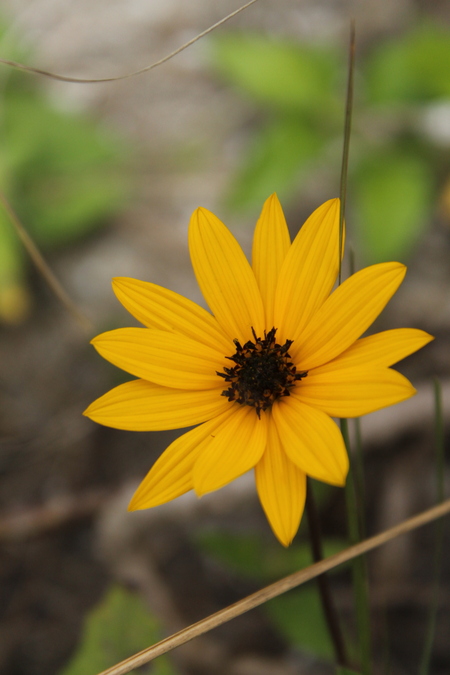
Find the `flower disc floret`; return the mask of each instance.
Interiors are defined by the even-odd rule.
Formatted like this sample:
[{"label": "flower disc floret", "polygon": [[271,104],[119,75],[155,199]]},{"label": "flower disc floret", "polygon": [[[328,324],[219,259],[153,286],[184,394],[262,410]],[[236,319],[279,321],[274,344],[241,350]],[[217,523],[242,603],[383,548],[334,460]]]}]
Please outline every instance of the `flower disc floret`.
[{"label": "flower disc floret", "polygon": [[286,340],[283,345],[277,343],[275,337],[277,328],[273,327],[269,332],[264,331],[264,338],[258,337],[252,327],[253,341],[249,340],[242,346],[238,340],[233,340],[237,350],[234,355],[226,358],[237,364],[230,368],[224,367],[224,372],[216,373],[231,385],[221,393],[231,402],[235,401],[242,405],[248,405],[254,408],[259,419],[261,412],[271,408],[275,401],[281,397],[290,395],[290,391],[295,384],[306,376],[308,372],[297,372],[297,368],[292,361],[288,350],[292,344],[292,340]]}]

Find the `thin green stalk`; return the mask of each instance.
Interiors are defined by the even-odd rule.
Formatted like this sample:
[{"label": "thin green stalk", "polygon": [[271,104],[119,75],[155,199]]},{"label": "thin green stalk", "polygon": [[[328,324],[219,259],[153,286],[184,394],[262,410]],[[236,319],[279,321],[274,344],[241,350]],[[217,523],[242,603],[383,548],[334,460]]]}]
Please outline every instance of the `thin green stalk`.
[{"label": "thin green stalk", "polygon": [[[360,557],[352,562],[352,574],[355,597],[360,664],[362,675],[370,675],[372,671],[371,640],[370,613],[367,576],[367,567],[365,557]],[[357,543],[361,540],[359,511],[363,506],[358,504],[355,483],[355,478],[351,462],[345,489],[349,538],[351,544]],[[350,460],[351,454],[347,419],[340,419],[341,430]]]},{"label": "thin green stalk", "polygon": [[[343,249],[346,206],[348,165],[353,104],[353,91],[355,52],[355,24],[352,19],[350,30],[350,36],[348,70],[343,149],[340,184],[340,216],[339,239],[339,270],[338,283],[341,284],[341,266]],[[371,643],[370,616],[367,581],[367,569],[365,559],[361,558],[354,561],[352,569],[356,604],[356,610],[361,668],[363,675],[371,675]],[[362,515],[362,504],[357,497],[357,485],[359,485],[359,497],[362,497],[362,455],[358,450],[357,467],[357,478],[355,478],[351,464],[345,488],[349,537],[352,544],[360,541],[362,532],[360,522]],[[347,419],[341,419],[341,429],[350,459],[351,455]]]},{"label": "thin green stalk", "polygon": [[360,419],[355,417],[354,426],[355,449],[353,458],[354,464],[354,478],[356,494],[356,498],[358,507],[359,525],[359,534],[360,538],[365,538],[366,534],[366,527],[364,515],[365,493],[365,483],[364,470],[363,453],[361,429]]},{"label": "thin green stalk", "polygon": [[390,636],[388,623],[387,610],[385,604],[381,611],[381,629],[382,643],[380,663],[381,665],[380,671],[385,675],[391,675],[392,673],[391,655],[390,650],[391,646],[390,641]]},{"label": "thin green stalk", "polygon": [[[364,471],[363,452],[361,428],[360,418],[355,418],[354,422],[355,446],[354,460],[355,480],[357,503],[360,507],[365,504],[365,484]],[[365,538],[366,531],[363,508],[359,508],[359,533],[361,538]],[[349,267],[350,275],[354,274],[356,270],[355,255],[354,249],[350,245],[349,250]]]},{"label": "thin green stalk", "polygon": [[340,186],[340,213],[339,236],[339,270],[338,283],[341,284],[341,273],[344,238],[344,229],[346,206],[348,164],[350,143],[353,102],[353,89],[354,71],[355,49],[355,24],[352,19],[350,29],[349,59],[348,68],[348,74],[345,115],[343,151],[341,167]]},{"label": "thin green stalk", "polygon": [[445,466],[445,443],[444,420],[443,410],[442,389],[440,381],[435,377],[434,382],[435,418],[435,437],[436,449],[437,471],[437,499],[438,503],[442,503],[444,501],[445,493],[444,472]]},{"label": "thin green stalk", "polygon": [[[428,624],[422,656],[419,668],[419,675],[428,675],[430,668],[432,652],[435,634],[439,604],[439,591],[442,568],[444,533],[444,521],[438,521],[435,525],[435,538],[433,584],[433,589],[429,612]],[[442,394],[441,383],[435,378],[434,385],[435,417],[436,475],[436,483],[437,503],[442,503],[444,500],[444,477],[445,455],[444,424],[443,413]]]}]

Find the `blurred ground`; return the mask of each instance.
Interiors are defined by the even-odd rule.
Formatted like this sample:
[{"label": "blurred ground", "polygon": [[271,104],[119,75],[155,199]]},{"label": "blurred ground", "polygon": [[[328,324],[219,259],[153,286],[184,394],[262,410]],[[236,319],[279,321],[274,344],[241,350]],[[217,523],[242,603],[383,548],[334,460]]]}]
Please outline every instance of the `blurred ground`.
[{"label": "blurred ground", "polygon": [[[2,329],[0,336],[0,443],[0,671],[6,675],[53,675],[59,671],[75,647],[85,612],[100,598],[113,577],[137,587],[171,632],[233,601],[256,587],[222,569],[197,550],[193,542],[197,530],[220,527],[270,536],[249,476],[198,503],[191,495],[150,513],[128,515],[126,509],[127,497],[174,434],[135,434],[98,427],[80,415],[90,402],[118,382],[116,372],[93,352],[84,333],[50,294],[37,274],[29,271],[35,291],[35,307],[25,325]],[[201,301],[189,263],[186,241],[188,219],[193,209],[202,204],[220,215],[220,198],[228,176],[236,164],[249,115],[244,102],[214,80],[207,67],[207,42],[201,42],[152,73],[120,82],[94,85],[41,82],[59,106],[89,110],[104,126],[120,130],[135,152],[133,203],[110,227],[86,242],[54,254],[49,261],[68,292],[94,322],[93,334],[132,323],[111,292],[110,277],[127,276],[150,280]],[[420,391],[417,398],[392,410],[369,417],[363,424],[367,462],[368,532],[374,533],[434,503],[431,377],[437,373],[444,383],[448,418],[450,370],[450,230],[436,218],[425,241],[410,264],[408,278],[375,328],[414,326],[430,331],[438,340],[400,367]],[[160,58],[238,6],[236,2],[113,0],[3,0],[14,29],[34,48],[34,65],[72,76],[98,77],[131,71]],[[432,527],[395,542],[370,557],[375,643],[381,646],[388,622],[393,675],[416,672],[431,589]],[[430,12],[441,20],[448,20],[446,3],[372,0],[355,4],[326,0],[276,3],[263,0],[233,21],[233,25],[309,40],[341,40],[345,50],[349,14],[355,11],[360,44],[399,30]],[[178,651],[174,658],[180,674],[273,675],[328,672],[323,664],[291,651],[262,614],[256,612]],[[432,673],[440,675],[450,671],[449,614],[450,568],[447,556]],[[337,182],[317,186],[308,203],[298,204],[286,215],[294,233],[312,209],[337,192]],[[324,532],[344,534],[343,497],[339,491],[323,511]],[[340,611],[351,625],[351,598],[345,577],[336,588]],[[236,218],[230,225],[248,250],[252,230]]]}]

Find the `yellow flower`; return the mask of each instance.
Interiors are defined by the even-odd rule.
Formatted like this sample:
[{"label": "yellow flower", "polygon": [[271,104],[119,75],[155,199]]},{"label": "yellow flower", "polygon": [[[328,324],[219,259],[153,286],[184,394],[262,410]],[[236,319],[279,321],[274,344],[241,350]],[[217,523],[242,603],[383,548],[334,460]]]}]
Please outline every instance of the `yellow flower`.
[{"label": "yellow flower", "polygon": [[139,379],[118,386],[91,404],[84,413],[96,422],[120,429],[146,431],[197,426],[177,439],[162,454],[139,487],[130,504],[130,510],[152,507],[173,499],[192,489],[200,496],[222,487],[254,467],[258,495],[273,531],[283,545],[289,545],[297,531],[304,508],[307,476],[342,487],[348,471],[348,459],[341,432],[332,417],[357,417],[409,398],[416,392],[408,380],[389,366],[427,344],[433,338],[419,329],[394,329],[359,339],[389,301],[404,278],[406,267],[396,262],[373,265],[354,274],[332,292],[338,274],[339,199],[327,201],[308,218],[292,244],[279,201],[273,194],[265,203],[253,237],[252,267],[230,231],[209,211],[199,207],[192,216],[189,231],[190,254],[197,280],[211,313],[182,296],[154,284],[127,278],[115,278],[112,285],[119,300],[146,328],[124,328],[104,333],[92,341],[101,356]]}]

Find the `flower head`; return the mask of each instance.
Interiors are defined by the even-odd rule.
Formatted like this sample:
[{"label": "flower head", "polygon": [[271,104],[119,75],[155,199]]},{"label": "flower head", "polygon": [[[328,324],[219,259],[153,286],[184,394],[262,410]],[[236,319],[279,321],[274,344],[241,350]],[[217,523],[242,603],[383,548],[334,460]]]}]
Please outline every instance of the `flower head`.
[{"label": "flower head", "polygon": [[397,262],[374,265],[354,274],[333,291],[339,269],[339,199],[326,202],[309,217],[292,243],[279,201],[273,194],[265,203],[255,229],[251,266],[231,232],[210,212],[200,207],[192,215],[189,231],[189,246],[194,272],[211,313],[178,294],[154,284],[127,278],[115,278],[112,285],[119,300],[146,328],[124,328],[101,334],[92,341],[101,356],[139,379],[118,386],[91,404],[84,413],[96,422],[120,429],[146,431],[196,426],[173,442],[157,461],[135,493],[129,509],[142,509],[165,503],[194,488],[198,496],[220,488],[254,467],[258,495],[273,531],[283,545],[289,545],[298,529],[304,507],[307,476],[342,487],[348,471],[348,459],[342,436],[332,417],[357,417],[409,398],[416,392],[408,380],[389,366],[427,344],[433,338],[419,329],[396,329],[360,338],[383,309],[404,278],[406,268]]}]

